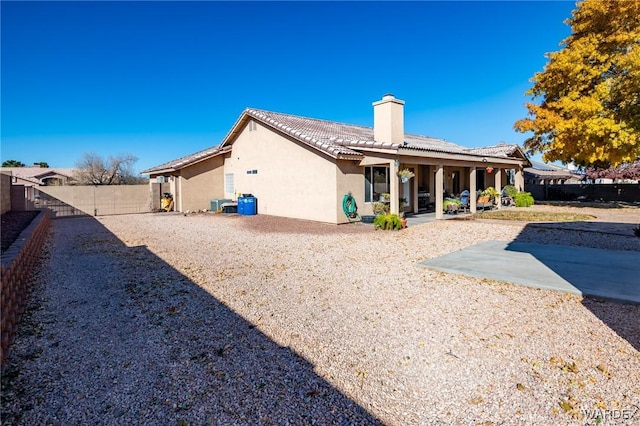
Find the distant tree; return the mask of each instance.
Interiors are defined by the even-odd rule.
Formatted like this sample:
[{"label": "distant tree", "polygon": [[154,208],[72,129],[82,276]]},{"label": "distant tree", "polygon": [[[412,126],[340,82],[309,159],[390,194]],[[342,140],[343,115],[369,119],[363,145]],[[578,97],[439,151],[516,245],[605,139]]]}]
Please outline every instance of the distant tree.
[{"label": "distant tree", "polygon": [[590,167],[585,170],[585,177],[594,180],[600,178],[604,178],[616,180],[618,179],[625,180],[623,179],[636,180],[640,179],[640,161],[632,163],[627,163],[617,166],[618,167],[600,168]]},{"label": "distant tree", "polygon": [[34,163],[34,165],[37,165],[41,167],[42,168],[49,168],[49,164],[46,162],[37,162],[39,163]]},{"label": "distant tree", "polygon": [[2,163],[2,167],[26,167],[25,164],[17,160],[7,160]]},{"label": "distant tree", "polygon": [[529,116],[516,122],[514,128],[521,132],[534,132],[524,143],[529,153],[543,153],[544,161],[557,161],[601,168],[633,162],[640,158],[640,1],[586,0],[579,3],[566,23],[571,25],[572,34],[560,43],[565,46],[560,51],[547,54],[549,60],[544,70],[532,78],[533,86],[526,94],[541,99],[540,104],[526,103]]},{"label": "distant tree", "polygon": [[110,156],[107,160],[95,153],[85,153],[81,159],[76,163],[76,168],[75,177],[79,185],[112,185],[135,184],[141,183],[143,179],[135,175],[132,168],[133,164],[139,160],[135,156],[127,154],[118,156]]}]

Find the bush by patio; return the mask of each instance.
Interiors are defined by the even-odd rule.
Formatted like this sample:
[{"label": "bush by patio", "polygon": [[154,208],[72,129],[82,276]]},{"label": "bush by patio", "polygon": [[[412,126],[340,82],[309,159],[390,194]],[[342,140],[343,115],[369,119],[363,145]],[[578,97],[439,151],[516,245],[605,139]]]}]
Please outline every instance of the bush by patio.
[{"label": "bush by patio", "polygon": [[520,192],[515,195],[514,200],[516,207],[529,207],[534,204],[534,200],[530,192]]},{"label": "bush by patio", "polygon": [[380,214],[375,217],[374,222],[374,229],[391,230],[399,230],[403,228],[402,222],[397,214]]}]

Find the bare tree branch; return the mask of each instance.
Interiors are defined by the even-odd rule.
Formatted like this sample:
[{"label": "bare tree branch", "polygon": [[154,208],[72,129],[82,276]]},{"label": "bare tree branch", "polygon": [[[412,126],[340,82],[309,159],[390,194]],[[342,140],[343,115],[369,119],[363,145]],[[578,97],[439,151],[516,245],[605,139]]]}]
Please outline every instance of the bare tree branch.
[{"label": "bare tree branch", "polygon": [[90,185],[109,185],[132,184],[141,183],[142,179],[134,175],[133,169],[133,165],[138,159],[134,155],[127,154],[116,156],[111,156],[106,160],[96,153],[88,152],[76,163],[76,178],[79,184]]}]

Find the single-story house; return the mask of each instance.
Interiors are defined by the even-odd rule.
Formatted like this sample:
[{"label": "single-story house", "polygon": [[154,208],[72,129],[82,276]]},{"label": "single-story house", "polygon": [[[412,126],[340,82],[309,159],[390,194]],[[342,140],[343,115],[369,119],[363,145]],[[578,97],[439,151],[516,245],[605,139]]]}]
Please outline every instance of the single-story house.
[{"label": "single-story house", "polygon": [[[435,206],[436,217],[442,218],[442,205],[445,192],[458,194],[466,189],[473,193],[490,185],[499,189],[508,182],[524,189],[523,169],[531,163],[518,145],[501,144],[480,148],[467,148],[437,138],[404,134],[404,101],[387,94],[381,100],[373,103],[374,128],[249,108],[244,110],[221,143],[214,147],[144,170],[150,177],[150,184],[167,181],[178,212],[209,209],[211,199],[236,199],[238,195],[250,193],[257,198],[257,213],[335,223],[346,223],[350,221],[343,209],[343,197],[350,193],[357,203],[359,215],[373,214],[373,205],[384,192],[390,194],[390,210],[399,213],[401,197],[407,199],[406,212],[418,212],[431,204]],[[402,184],[397,172],[408,168],[415,176]],[[471,197],[471,211],[475,211],[475,197]]]},{"label": "single-story house", "polygon": [[38,164],[30,167],[4,167],[0,168],[1,172],[12,175],[12,184],[17,185],[24,185],[25,187],[38,186],[54,186],[67,185],[74,182],[74,173],[75,169],[63,168],[56,168],[40,167]]},{"label": "single-story house", "polygon": [[531,166],[524,168],[525,188],[529,185],[557,184],[574,183],[581,183],[582,176],[573,172],[567,168],[566,168],[552,164],[542,163],[534,161],[531,161]]}]

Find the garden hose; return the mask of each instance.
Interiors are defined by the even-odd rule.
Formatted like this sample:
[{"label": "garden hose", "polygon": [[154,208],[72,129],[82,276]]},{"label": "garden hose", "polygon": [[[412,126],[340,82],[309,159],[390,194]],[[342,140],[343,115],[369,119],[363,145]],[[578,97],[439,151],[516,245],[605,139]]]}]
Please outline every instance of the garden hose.
[{"label": "garden hose", "polygon": [[357,211],[357,207],[356,202],[353,196],[349,193],[343,196],[343,210],[345,214],[350,220],[353,219],[359,218]]}]

